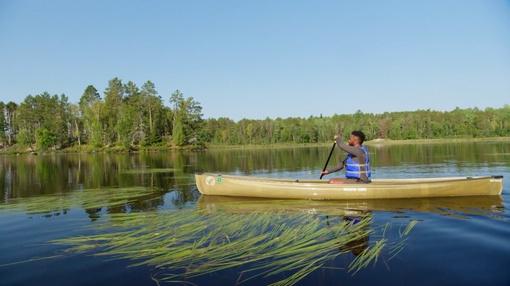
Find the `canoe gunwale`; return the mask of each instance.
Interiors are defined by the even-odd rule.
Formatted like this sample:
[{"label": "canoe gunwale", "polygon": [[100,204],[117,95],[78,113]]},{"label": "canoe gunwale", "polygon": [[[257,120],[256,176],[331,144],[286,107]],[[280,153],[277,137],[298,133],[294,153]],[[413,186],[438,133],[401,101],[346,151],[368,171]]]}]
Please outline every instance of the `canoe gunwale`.
[{"label": "canoe gunwale", "polygon": [[[446,177],[424,178],[398,179],[373,179],[371,183],[342,184],[342,186],[357,186],[355,187],[376,185],[380,186],[395,185],[424,184],[440,183],[451,182],[470,181],[490,179],[502,179],[505,177],[501,175],[494,175],[492,176],[477,176],[455,177]],[[231,180],[255,181],[265,183],[286,183],[309,184],[318,184],[322,186],[327,185],[338,186],[338,184],[329,184],[328,180],[306,179],[302,180],[298,179],[278,178],[248,176],[226,175],[214,173],[197,173],[194,175],[205,176],[209,176],[226,178]]]}]

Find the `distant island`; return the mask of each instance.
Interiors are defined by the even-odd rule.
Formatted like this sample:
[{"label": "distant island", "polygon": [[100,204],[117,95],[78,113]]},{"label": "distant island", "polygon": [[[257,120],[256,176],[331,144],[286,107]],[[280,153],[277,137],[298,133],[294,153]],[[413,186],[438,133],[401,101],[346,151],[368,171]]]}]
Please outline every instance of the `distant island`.
[{"label": "distant island", "polygon": [[456,109],[449,111],[420,110],[403,112],[365,113],[359,110],[352,114],[326,116],[294,117],[257,120],[247,119],[236,121],[225,117],[204,119],[201,104],[192,97],[185,97],[178,89],[165,99],[160,96],[152,82],[147,80],[140,88],[132,81],[124,83],[118,78],[112,78],[102,96],[92,84],[86,87],[78,103],[70,103],[66,95],[51,95],[46,92],[36,95],[29,95],[19,104],[12,102],[0,102],[0,153],[14,153],[54,151],[86,152],[95,151],[128,151],[181,148],[202,149],[212,146],[247,146],[270,145],[275,146],[290,145],[309,145],[331,142],[332,136],[344,130],[344,137],[351,130],[364,130],[372,144],[385,144],[412,139],[415,143],[424,142],[416,139],[442,139],[496,137],[510,137],[510,104],[497,108],[480,109],[476,108]]}]

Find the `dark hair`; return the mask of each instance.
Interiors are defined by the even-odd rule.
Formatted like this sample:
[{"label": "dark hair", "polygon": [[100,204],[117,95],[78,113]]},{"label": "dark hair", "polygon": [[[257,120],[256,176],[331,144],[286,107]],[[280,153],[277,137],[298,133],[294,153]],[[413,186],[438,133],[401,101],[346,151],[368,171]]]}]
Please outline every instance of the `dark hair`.
[{"label": "dark hair", "polygon": [[361,131],[353,131],[352,130],[351,135],[358,137],[360,140],[360,144],[361,144],[365,141],[366,137],[364,133]]}]

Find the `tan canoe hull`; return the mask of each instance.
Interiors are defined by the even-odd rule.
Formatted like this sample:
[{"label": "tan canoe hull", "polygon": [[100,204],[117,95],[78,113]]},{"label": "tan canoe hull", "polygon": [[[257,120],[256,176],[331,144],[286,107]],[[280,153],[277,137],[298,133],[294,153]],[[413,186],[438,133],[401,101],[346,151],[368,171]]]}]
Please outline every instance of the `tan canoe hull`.
[{"label": "tan canoe hull", "polygon": [[499,176],[473,177],[457,177],[414,179],[378,179],[369,184],[330,184],[323,180],[294,180],[263,178],[247,176],[235,176],[204,173],[195,175],[197,188],[202,194],[210,195],[290,199],[335,200],[358,199],[379,199],[412,198],[446,197],[500,195],[503,187],[503,177]]}]

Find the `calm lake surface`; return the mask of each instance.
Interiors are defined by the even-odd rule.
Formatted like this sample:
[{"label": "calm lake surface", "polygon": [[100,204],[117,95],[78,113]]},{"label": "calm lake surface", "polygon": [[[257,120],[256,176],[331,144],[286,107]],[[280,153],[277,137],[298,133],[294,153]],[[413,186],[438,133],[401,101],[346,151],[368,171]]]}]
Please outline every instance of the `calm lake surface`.
[{"label": "calm lake surface", "polygon": [[[510,285],[510,182],[510,142],[422,145],[406,145],[371,148],[374,178],[394,178],[493,175],[505,175],[504,190],[502,196],[408,200],[319,202],[201,197],[194,184],[193,173],[203,171],[271,177],[317,178],[329,151],[329,147],[246,150],[214,150],[201,153],[168,152],[145,154],[74,154],[6,156],[0,157],[0,285],[172,285],[262,285],[281,282],[285,285],[446,285]],[[382,250],[363,267],[354,267],[353,260],[380,246]],[[349,242],[349,233],[361,234]],[[337,161],[342,157],[338,150],[334,152]],[[330,257],[324,261],[316,261],[317,257]],[[299,267],[292,268],[293,263],[301,263]],[[338,247],[330,243],[338,239]],[[285,280],[295,274],[295,280]]]}]

